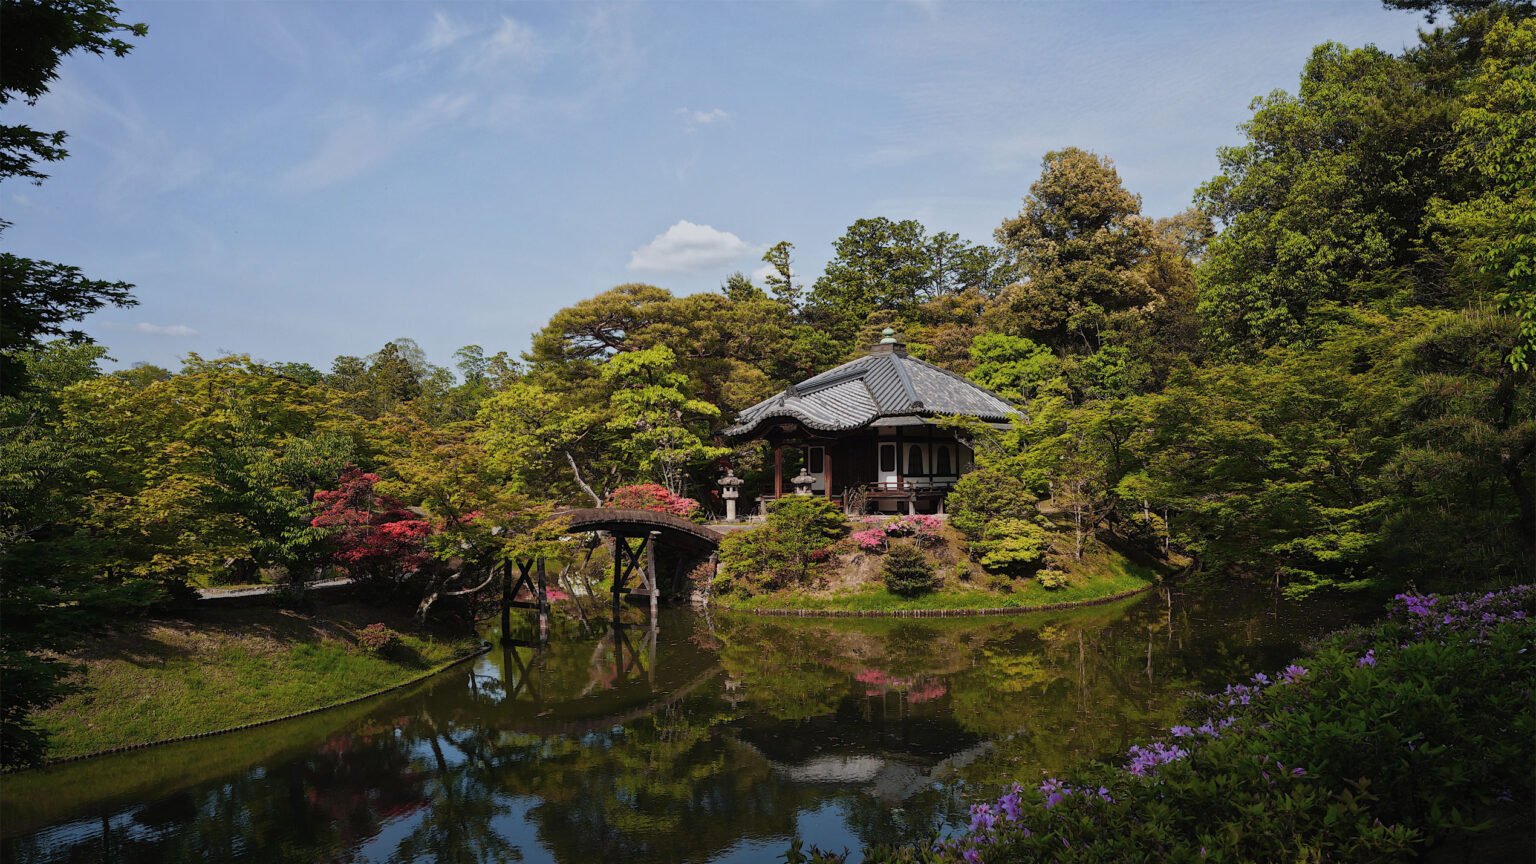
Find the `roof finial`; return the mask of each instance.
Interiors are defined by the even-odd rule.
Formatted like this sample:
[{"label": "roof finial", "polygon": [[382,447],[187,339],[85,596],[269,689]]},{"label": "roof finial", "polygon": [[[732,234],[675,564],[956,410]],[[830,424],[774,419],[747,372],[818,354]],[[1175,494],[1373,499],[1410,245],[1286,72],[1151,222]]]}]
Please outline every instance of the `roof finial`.
[{"label": "roof finial", "polygon": [[895,330],[890,327],[885,327],[882,332],[882,339],[880,340],[880,344],[897,344],[898,341],[895,335]]}]

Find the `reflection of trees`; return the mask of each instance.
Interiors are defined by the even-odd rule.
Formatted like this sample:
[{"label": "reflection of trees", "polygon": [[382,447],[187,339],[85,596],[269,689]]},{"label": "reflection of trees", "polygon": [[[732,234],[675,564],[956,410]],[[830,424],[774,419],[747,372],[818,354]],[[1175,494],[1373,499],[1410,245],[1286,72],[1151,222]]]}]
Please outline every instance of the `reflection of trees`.
[{"label": "reflection of trees", "polygon": [[[926,621],[790,620],[718,616],[708,636],[676,618],[663,622],[656,663],[636,644],[645,668],[622,675],[608,631],[586,633],[568,620],[545,649],[492,650],[471,672],[445,674],[426,689],[348,720],[345,732],[200,783],[146,805],[92,804],[89,818],[44,835],[4,841],[5,860],[203,861],[428,860],[511,862],[539,843],[562,861],[700,861],[748,839],[772,840],[794,832],[798,814],[834,803],[860,839],[923,838],[946,821],[964,817],[964,796],[985,797],[1005,782],[1059,770],[1080,757],[1123,750],[1130,740],[1172,722],[1181,690],[1210,688],[1290,659],[1298,632],[1319,632],[1340,624],[1299,610],[1225,597],[1147,597],[1126,603],[1047,615]],[[879,768],[874,780],[818,779],[810,768],[851,756]]]}]

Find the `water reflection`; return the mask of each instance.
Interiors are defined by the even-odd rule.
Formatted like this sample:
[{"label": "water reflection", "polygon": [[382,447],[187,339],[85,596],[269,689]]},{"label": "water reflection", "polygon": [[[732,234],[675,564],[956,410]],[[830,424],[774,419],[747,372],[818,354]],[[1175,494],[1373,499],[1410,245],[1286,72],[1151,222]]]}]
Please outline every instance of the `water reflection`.
[{"label": "water reflection", "polygon": [[774,857],[791,835],[834,849],[877,839],[921,838],[959,820],[970,797],[989,796],[1010,779],[1061,769],[1078,758],[1123,750],[1130,741],[1170,722],[1181,691],[1206,688],[1289,659],[1301,637],[1344,623],[1311,610],[1234,596],[1156,595],[1083,610],[1006,618],[907,620],[771,619],[665,610],[659,625],[596,626],[558,619],[549,642],[507,646],[396,697],[288,724],[7,778],[0,796],[3,858],[16,861],[727,861]]}]

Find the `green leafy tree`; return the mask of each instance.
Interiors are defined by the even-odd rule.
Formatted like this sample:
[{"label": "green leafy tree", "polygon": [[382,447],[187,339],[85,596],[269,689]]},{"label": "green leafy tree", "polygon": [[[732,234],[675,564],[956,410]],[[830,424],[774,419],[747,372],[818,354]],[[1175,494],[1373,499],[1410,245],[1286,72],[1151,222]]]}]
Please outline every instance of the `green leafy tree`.
[{"label": "green leafy tree", "polygon": [[1459,201],[1441,194],[1430,201],[1427,222],[1431,232],[1441,231],[1465,271],[1461,278],[1489,283],[1482,292],[1492,296],[1519,321],[1519,336],[1509,354],[1510,364],[1524,370],[1536,355],[1536,18],[1519,19],[1500,18],[1489,27],[1476,73],[1468,83],[1463,109],[1454,121],[1457,144],[1444,160],[1444,169],[1477,179],[1478,192]]},{"label": "green leafy tree", "polygon": [[807,301],[807,318],[829,329],[840,341],[851,341],[866,324],[905,324],[914,320],[915,310],[923,302],[970,288],[986,296],[997,292],[1009,277],[1002,254],[993,249],[969,245],[953,234],[941,233],[932,236],[915,220],[894,221],[879,217],[857,220],[834,244],[835,255],[813,286]]},{"label": "green leafy tree", "polygon": [[675,494],[685,495],[689,469],[726,455],[729,450],[707,444],[701,435],[710,419],[719,415],[719,409],[707,402],[689,397],[686,392],[687,377],[675,371],[676,355],[664,345],[649,349],[622,353],[611,358],[602,369],[603,380],[611,389],[610,404],[613,413],[607,428],[621,436],[616,445],[631,464]]},{"label": "green leafy tree", "polygon": [[1077,148],[1067,148],[1045,154],[1041,176],[1032,186],[1019,215],[1004,221],[995,232],[997,240],[1013,257],[1023,280],[1006,289],[992,313],[993,329],[1038,340],[1059,351],[1095,352],[1114,315],[1143,307],[1154,299],[1143,264],[1155,242],[1152,222],[1140,215],[1140,198],[1124,189],[1111,160]]},{"label": "green leafy tree", "polygon": [[769,508],[765,526],[756,530],[728,536],[720,551],[722,583],[726,589],[749,594],[808,584],[822,572],[831,556],[831,546],[848,533],[847,521],[839,505],[821,496],[788,495],[774,502]]},{"label": "green leafy tree", "polygon": [[512,490],[526,494],[540,493],[542,497],[561,499],[580,493],[595,507],[601,506],[607,491],[621,484],[621,468],[611,457],[612,437],[608,427],[609,415],[602,405],[602,395],[592,389],[570,393],[556,393],[528,380],[514,383],[487,399],[480,408],[477,428],[470,439],[485,452],[489,465],[504,477]]},{"label": "green leafy tree", "polygon": [[769,266],[770,271],[764,279],[766,287],[772,297],[785,305],[793,312],[798,312],[802,301],[803,287],[796,281],[792,262],[793,244],[787,241],[781,241],[769,248],[762,257],[763,262]]},{"label": "green leafy tree", "polygon": [[[55,3],[32,0],[5,0],[0,9],[7,33],[5,49],[0,52],[0,106],[19,98],[27,105],[35,105],[57,79],[59,65],[66,56],[79,51],[102,57],[108,55],[124,57],[135,47],[125,36],[143,38],[149,31],[143,23],[130,24],[119,21],[120,9],[108,0],[59,0]],[[58,161],[69,155],[64,148],[65,131],[43,132],[24,125],[0,125],[0,180],[19,176],[39,183],[45,178],[36,163]]]},{"label": "green leafy tree", "polygon": [[1022,404],[1034,396],[1039,387],[1059,374],[1060,364],[1056,356],[1045,346],[1026,338],[993,332],[980,334],[971,342],[970,355],[973,365],[968,375],[970,379],[1016,403]]},{"label": "green leafy tree", "polygon": [[1200,206],[1223,227],[1202,263],[1200,308],[1212,343],[1233,354],[1274,345],[1316,343],[1337,306],[1375,305],[1383,308],[1406,301],[1456,306],[1468,299],[1461,287],[1415,273],[1422,238],[1421,225],[1430,197],[1450,182],[1441,169],[1442,142],[1450,138],[1457,106],[1412,58],[1396,57],[1373,47],[1354,49],[1331,42],[1317,47],[1305,67],[1296,96],[1278,91],[1256,101],[1253,117],[1242,127],[1249,143],[1220,150],[1222,173],[1199,189]]}]

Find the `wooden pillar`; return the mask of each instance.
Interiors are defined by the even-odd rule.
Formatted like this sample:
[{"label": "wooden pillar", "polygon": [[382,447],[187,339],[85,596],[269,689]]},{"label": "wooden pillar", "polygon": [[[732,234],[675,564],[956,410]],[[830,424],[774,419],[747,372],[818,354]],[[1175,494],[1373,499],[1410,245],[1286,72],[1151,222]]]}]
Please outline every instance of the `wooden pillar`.
[{"label": "wooden pillar", "polygon": [[623,571],[623,555],[627,549],[627,541],[618,534],[613,533],[614,547],[613,555],[614,569],[612,592],[612,620],[616,627],[620,620],[620,593],[622,585]]},{"label": "wooden pillar", "polygon": [[510,630],[510,619],[512,579],[511,572],[512,565],[509,561],[503,565],[502,578],[502,593],[500,607],[500,619],[501,633],[500,640],[503,645],[507,644],[511,641]]},{"label": "wooden pillar", "polygon": [[541,642],[547,641],[549,633],[549,616],[550,610],[547,591],[546,562],[545,558],[541,556],[537,562],[537,593],[539,638]]},{"label": "wooden pillar", "polygon": [[[896,453],[897,491],[906,492],[905,474],[906,460],[907,456],[901,426],[896,426]],[[908,503],[907,512],[911,512],[909,502],[905,502],[898,498],[898,512],[901,512],[902,503]]]},{"label": "wooden pillar", "polygon": [[783,459],[782,444],[775,444],[773,461],[774,467],[774,492],[775,498],[782,497],[783,493]]},{"label": "wooden pillar", "polygon": [[823,461],[825,493],[828,499],[833,499],[833,477],[832,448],[829,446],[823,446]]},{"label": "wooden pillar", "polygon": [[647,552],[646,567],[650,589],[650,607],[651,625],[655,626],[657,617],[659,593],[659,578],[656,565],[656,542],[660,534],[653,530],[648,536],[645,544]]}]

